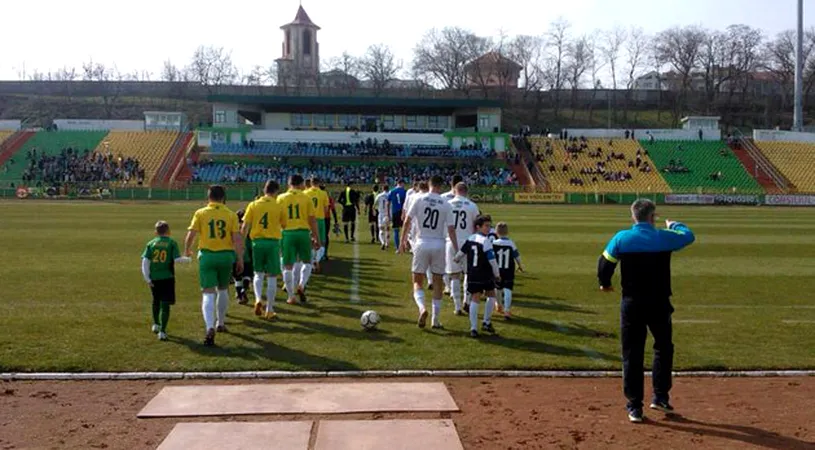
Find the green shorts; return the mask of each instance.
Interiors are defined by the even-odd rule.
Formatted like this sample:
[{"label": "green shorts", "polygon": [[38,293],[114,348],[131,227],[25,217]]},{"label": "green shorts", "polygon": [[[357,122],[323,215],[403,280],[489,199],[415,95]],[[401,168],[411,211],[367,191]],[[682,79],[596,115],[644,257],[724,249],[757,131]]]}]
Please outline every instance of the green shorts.
[{"label": "green shorts", "polygon": [[297,229],[299,230],[284,230],[282,234],[282,246],[283,264],[288,267],[299,261],[311,263],[311,252],[312,250],[310,232],[309,230]]},{"label": "green shorts", "polygon": [[321,246],[325,246],[327,234],[326,223],[325,219],[318,219],[320,218],[316,219],[316,220],[318,231],[318,236],[321,241]]},{"label": "green shorts", "polygon": [[234,264],[236,260],[235,252],[231,250],[221,251],[215,251],[201,250],[199,253],[199,281],[202,289],[219,288],[225,288],[229,286]]},{"label": "green shorts", "polygon": [[264,273],[273,276],[277,276],[281,274],[280,257],[280,241],[276,239],[260,239],[254,239],[252,244],[253,258],[253,268],[256,273]]}]

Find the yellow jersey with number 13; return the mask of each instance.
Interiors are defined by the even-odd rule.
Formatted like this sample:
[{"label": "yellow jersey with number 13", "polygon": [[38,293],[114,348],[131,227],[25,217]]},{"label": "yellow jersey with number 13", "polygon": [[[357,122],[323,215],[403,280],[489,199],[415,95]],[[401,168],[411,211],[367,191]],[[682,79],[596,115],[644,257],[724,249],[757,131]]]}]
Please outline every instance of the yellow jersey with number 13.
[{"label": "yellow jersey with number 13", "polygon": [[232,235],[239,232],[239,228],[237,215],[222,203],[210,203],[205,207],[197,210],[194,214],[188,230],[197,232],[199,236],[198,250],[214,251],[212,252],[234,250]]},{"label": "yellow jersey with number 13", "polygon": [[315,209],[311,199],[300,190],[290,189],[289,191],[279,196],[277,202],[284,210],[284,214],[287,220],[285,230],[310,230],[309,221],[309,217],[315,217]]}]

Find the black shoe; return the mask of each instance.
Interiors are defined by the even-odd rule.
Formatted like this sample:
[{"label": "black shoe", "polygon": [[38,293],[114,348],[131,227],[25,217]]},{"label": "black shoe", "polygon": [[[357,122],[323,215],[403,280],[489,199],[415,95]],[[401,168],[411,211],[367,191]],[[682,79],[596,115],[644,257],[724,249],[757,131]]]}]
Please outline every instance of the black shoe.
[{"label": "black shoe", "polygon": [[462,313],[462,310],[456,310],[454,314],[457,316],[463,316],[465,315],[463,311]]},{"label": "black shoe", "polygon": [[465,313],[469,314],[469,303],[467,302],[465,302],[462,308]]},{"label": "black shoe", "polygon": [[432,329],[439,330],[444,330],[444,326],[440,324],[437,324],[432,326]]},{"label": "black shoe", "polygon": [[206,334],[203,343],[206,346],[214,346],[215,344],[215,330],[213,329],[209,329]]},{"label": "black shoe", "polygon": [[491,323],[482,323],[481,330],[487,332],[491,334],[496,334],[496,330],[494,328]]},{"label": "black shoe", "polygon": [[227,327],[226,329],[225,325],[219,325],[216,327],[216,331],[219,333],[226,333],[227,331]]},{"label": "black shoe", "polygon": [[381,245],[381,249],[383,252],[386,248],[385,245]]},{"label": "black shoe", "polygon": [[639,423],[643,422],[644,418],[643,412],[641,408],[628,408],[628,417],[630,422],[635,423]]},{"label": "black shoe", "polygon": [[300,303],[305,303],[307,302],[307,298],[304,289],[298,289],[297,292],[298,297],[299,295],[299,299]]},{"label": "black shoe", "polygon": [[433,285],[431,282],[428,286],[428,290],[432,291],[433,289]]},{"label": "black shoe", "polygon": [[479,333],[475,330],[471,330],[470,333],[470,337],[473,338],[477,338],[479,337]]},{"label": "black shoe", "polygon": [[675,411],[671,404],[667,401],[655,400],[650,404],[650,408],[656,410],[660,411],[666,414],[671,414]]}]

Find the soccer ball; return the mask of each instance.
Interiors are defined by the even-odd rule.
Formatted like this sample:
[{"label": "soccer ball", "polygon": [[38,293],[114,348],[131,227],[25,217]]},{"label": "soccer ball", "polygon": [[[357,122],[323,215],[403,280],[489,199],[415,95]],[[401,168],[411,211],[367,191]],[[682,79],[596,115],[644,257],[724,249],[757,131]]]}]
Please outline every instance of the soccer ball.
[{"label": "soccer ball", "polygon": [[367,330],[371,330],[375,329],[378,325],[380,321],[380,317],[378,313],[372,310],[368,310],[363,313],[360,319],[361,326]]}]

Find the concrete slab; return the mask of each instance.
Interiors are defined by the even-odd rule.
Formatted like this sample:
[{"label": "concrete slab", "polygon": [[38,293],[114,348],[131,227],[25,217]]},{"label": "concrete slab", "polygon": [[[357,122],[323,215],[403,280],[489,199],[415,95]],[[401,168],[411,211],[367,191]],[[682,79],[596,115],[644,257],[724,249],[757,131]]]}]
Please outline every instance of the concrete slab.
[{"label": "concrete slab", "polygon": [[369,421],[320,421],[314,450],[464,450],[452,420],[371,420]]},{"label": "concrete slab", "polygon": [[158,448],[158,450],[212,450],[308,450],[309,441],[313,422],[264,422],[178,423]]},{"label": "concrete slab", "polygon": [[177,417],[260,414],[328,414],[382,412],[447,412],[460,410],[442,382],[419,383],[391,382],[387,383],[300,383],[215,386],[211,385],[165,387],[139,412],[138,417]]}]

